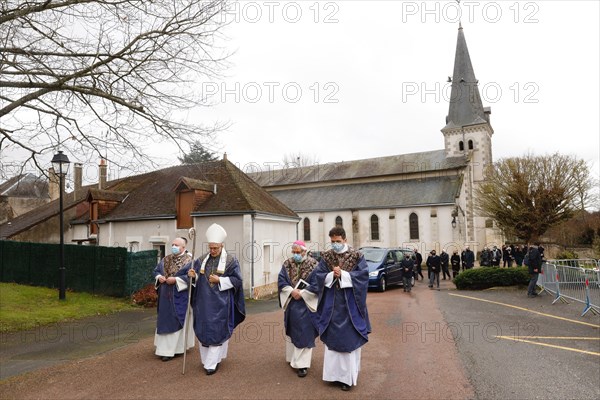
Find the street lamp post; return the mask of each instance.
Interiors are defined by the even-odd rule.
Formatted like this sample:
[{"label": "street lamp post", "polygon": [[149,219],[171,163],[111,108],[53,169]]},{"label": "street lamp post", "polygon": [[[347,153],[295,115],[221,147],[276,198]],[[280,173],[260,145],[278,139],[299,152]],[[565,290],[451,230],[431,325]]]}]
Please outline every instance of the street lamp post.
[{"label": "street lamp post", "polygon": [[59,214],[60,236],[59,259],[59,300],[65,300],[66,283],[65,276],[64,253],[64,232],[63,209],[64,178],[67,174],[70,162],[68,158],[60,149],[57,154],[56,153],[51,161],[55,172],[59,177]]}]

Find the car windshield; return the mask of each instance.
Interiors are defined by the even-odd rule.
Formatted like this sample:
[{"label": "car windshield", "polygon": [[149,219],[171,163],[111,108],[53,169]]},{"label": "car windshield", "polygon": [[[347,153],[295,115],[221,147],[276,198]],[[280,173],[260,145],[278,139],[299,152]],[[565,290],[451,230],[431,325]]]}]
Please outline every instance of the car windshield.
[{"label": "car windshield", "polygon": [[360,249],[363,254],[367,262],[381,262],[387,252],[387,250],[383,249],[376,249],[372,248],[374,249]]}]

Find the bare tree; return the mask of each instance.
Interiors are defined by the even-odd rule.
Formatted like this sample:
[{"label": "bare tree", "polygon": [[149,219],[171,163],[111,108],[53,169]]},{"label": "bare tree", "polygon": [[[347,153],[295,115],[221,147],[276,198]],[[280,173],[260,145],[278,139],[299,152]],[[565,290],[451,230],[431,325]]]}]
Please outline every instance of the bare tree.
[{"label": "bare tree", "polygon": [[317,155],[310,155],[299,152],[297,153],[288,153],[283,156],[282,162],[285,168],[292,168],[312,166],[319,163],[319,159]]},{"label": "bare tree", "polygon": [[[205,104],[196,87],[204,78],[218,76],[227,56],[218,46],[226,1],[172,0],[34,0],[27,1],[3,0],[0,5],[0,168],[6,172],[13,161],[22,167],[33,166],[44,172],[46,166],[40,162],[41,157],[60,148],[74,155],[81,162],[104,157],[116,164],[128,162],[152,166],[147,147],[154,143],[173,142],[182,150],[180,143],[210,139],[218,126],[206,127],[190,124],[183,120],[183,111]],[[11,154],[18,154],[19,158],[8,160]]]},{"label": "bare tree", "polygon": [[549,156],[539,156],[527,155],[523,157],[502,159],[490,166],[486,172],[486,179],[478,188],[476,207],[485,215],[494,219],[502,230],[509,235],[515,235],[527,241],[536,240],[551,227],[572,217],[578,206],[578,193],[577,186],[579,169],[581,164],[580,160],[570,156],[556,154]]},{"label": "bare tree", "polygon": [[581,213],[583,219],[587,215],[584,210],[589,209],[598,209],[599,194],[598,192],[599,188],[598,180],[594,179],[591,174],[591,168],[589,164],[583,160],[578,160],[574,168],[573,173],[575,181],[575,189],[577,193],[577,206]]}]

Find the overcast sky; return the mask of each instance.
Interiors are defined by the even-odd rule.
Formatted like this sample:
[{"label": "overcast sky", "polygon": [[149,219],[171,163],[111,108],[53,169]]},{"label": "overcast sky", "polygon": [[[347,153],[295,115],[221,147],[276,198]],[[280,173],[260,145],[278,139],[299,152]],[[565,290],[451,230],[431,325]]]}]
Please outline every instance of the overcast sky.
[{"label": "overcast sky", "polygon": [[574,155],[594,163],[594,174],[598,176],[600,145],[599,84],[599,1],[462,1],[459,6],[455,1],[353,1],[239,2],[225,18],[231,23],[224,31],[229,37],[228,48],[234,52],[225,80],[202,82],[203,93],[211,96],[213,107],[189,114],[189,118],[196,122],[218,120],[231,122],[231,126],[218,136],[222,151],[226,151],[230,160],[246,171],[251,165],[280,164],[285,153],[300,152],[318,158],[319,163],[342,161],[442,149],[443,137],[441,132],[448,109],[449,88],[446,82],[453,70],[459,13],[484,104],[492,107],[493,159],[523,155],[528,152],[539,154],[561,153]]}]

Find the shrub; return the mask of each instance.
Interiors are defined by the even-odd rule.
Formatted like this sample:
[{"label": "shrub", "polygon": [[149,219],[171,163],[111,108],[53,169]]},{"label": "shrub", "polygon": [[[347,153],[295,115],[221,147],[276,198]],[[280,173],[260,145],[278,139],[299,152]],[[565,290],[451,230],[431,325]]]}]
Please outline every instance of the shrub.
[{"label": "shrub", "polygon": [[578,254],[573,251],[565,250],[556,255],[556,259],[567,259],[574,260],[579,258]]},{"label": "shrub", "polygon": [[499,268],[485,267],[483,268],[471,269],[460,273],[453,281],[459,290],[480,290],[500,286],[527,285],[530,279],[527,267],[509,268]]},{"label": "shrub", "polygon": [[136,292],[132,296],[132,301],[136,304],[145,307],[149,308],[156,307],[158,298],[156,289],[155,288],[154,283],[145,286],[141,289]]}]

